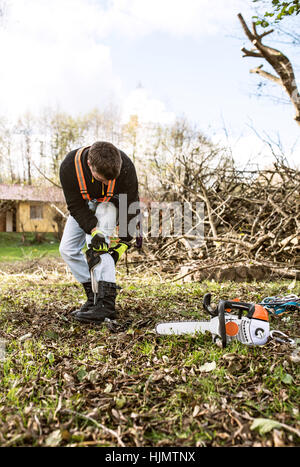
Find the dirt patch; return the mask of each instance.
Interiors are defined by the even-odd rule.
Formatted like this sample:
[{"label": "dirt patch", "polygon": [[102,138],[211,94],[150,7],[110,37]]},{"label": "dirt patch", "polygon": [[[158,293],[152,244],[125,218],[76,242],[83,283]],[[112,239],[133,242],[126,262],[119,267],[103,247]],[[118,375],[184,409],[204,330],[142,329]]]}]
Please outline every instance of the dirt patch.
[{"label": "dirt patch", "polygon": [[0,272],[7,274],[13,274],[37,272],[41,271],[52,272],[56,271],[59,273],[64,273],[66,270],[66,263],[60,257],[54,258],[47,257],[45,258],[39,258],[31,260],[26,260],[11,262],[0,262]]},{"label": "dirt patch", "polygon": [[[244,264],[232,266],[211,267],[203,270],[200,266],[197,271],[194,264],[189,266],[185,266],[180,269],[179,278],[181,275],[184,282],[202,281],[209,280],[215,280],[219,282],[224,282],[229,281],[241,283],[241,282],[264,281],[269,281],[280,280],[288,274],[284,269],[276,270],[272,267],[264,265],[250,265]],[[297,275],[291,274],[291,278],[298,279]]]}]

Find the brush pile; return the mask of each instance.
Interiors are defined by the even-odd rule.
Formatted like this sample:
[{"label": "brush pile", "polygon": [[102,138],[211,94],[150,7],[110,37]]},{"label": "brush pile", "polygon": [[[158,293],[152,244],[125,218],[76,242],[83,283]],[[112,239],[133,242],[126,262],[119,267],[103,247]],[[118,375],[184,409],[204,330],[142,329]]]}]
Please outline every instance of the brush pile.
[{"label": "brush pile", "polygon": [[[234,167],[218,168],[212,171],[202,171],[200,166],[198,171],[190,172],[184,183],[177,178],[172,180],[173,198],[182,202],[188,199],[191,207],[197,202],[204,202],[204,232],[202,245],[198,247],[191,247],[192,235],[183,235],[166,238],[155,239],[148,235],[145,244],[148,262],[160,261],[161,265],[168,260],[178,265],[175,272],[187,280],[209,278],[233,280],[263,280],[268,275],[299,279],[300,272],[300,172],[277,162],[272,169],[255,171],[238,171]],[[162,266],[166,270],[169,266]]]}]

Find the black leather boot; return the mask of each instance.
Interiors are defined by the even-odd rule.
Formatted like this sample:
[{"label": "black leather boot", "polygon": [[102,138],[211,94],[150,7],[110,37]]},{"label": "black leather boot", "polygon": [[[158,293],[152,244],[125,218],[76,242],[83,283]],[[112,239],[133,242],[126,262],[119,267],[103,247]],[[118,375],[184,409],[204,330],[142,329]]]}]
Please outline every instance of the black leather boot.
[{"label": "black leather boot", "polygon": [[101,323],[107,318],[112,320],[117,318],[117,314],[115,308],[115,302],[117,294],[117,291],[120,287],[115,284],[110,282],[100,281],[98,284],[98,293],[96,299],[96,304],[88,309],[87,311],[81,312],[77,312],[74,318],[80,322],[89,323]]},{"label": "black leather boot", "polygon": [[87,300],[81,307],[80,309],[75,310],[70,314],[74,316],[78,313],[81,312],[85,312],[94,305],[94,295],[91,282],[87,282],[82,284],[84,288],[86,294]]}]

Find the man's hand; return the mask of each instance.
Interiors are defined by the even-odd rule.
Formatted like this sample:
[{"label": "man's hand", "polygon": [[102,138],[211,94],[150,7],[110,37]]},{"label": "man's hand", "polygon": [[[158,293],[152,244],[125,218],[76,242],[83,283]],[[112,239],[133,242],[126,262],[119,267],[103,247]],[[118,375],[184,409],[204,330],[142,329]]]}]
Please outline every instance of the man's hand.
[{"label": "man's hand", "polygon": [[119,260],[120,258],[127,250],[129,247],[130,249],[130,244],[126,242],[122,241],[121,241],[114,247],[109,249],[109,253],[112,257],[116,265]]},{"label": "man's hand", "polygon": [[108,246],[106,242],[102,232],[94,229],[92,232],[92,237],[91,244],[88,246],[91,247],[94,251],[101,252],[108,252]]}]

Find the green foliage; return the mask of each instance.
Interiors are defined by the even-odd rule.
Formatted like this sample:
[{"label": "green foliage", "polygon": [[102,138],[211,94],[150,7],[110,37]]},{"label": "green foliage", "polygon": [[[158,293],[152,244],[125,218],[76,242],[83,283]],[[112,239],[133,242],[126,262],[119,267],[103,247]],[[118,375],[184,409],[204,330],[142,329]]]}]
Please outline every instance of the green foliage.
[{"label": "green foliage", "polygon": [[59,243],[56,237],[52,233],[45,234],[45,240],[42,244],[35,241],[35,233],[28,232],[23,234],[21,233],[12,233],[0,232],[0,262],[12,262],[20,260],[32,260],[32,259],[52,256],[57,257],[59,256]]},{"label": "green foliage", "polygon": [[[272,0],[271,5],[271,11],[266,11],[263,18],[261,19],[256,16],[252,18],[257,19],[256,24],[264,27],[268,27],[271,21],[278,23],[286,17],[298,15],[300,12],[300,0],[286,1]],[[254,4],[263,0],[252,0]]]},{"label": "green foliage", "polygon": [[281,426],[281,424],[275,421],[268,419],[260,418],[258,418],[254,420],[250,428],[251,430],[258,429],[261,435],[265,434],[269,432],[275,428],[280,428]]}]

